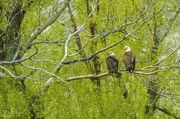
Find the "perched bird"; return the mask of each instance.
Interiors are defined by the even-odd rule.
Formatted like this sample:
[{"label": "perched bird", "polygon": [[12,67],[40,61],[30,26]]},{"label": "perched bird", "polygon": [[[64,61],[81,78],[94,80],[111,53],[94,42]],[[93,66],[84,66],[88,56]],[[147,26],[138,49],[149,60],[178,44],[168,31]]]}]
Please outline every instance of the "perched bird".
[{"label": "perched bird", "polygon": [[119,62],[115,56],[115,55],[116,54],[112,53],[110,54],[109,54],[106,60],[107,68],[109,72],[109,73],[113,74],[114,73],[117,75],[115,76],[119,78],[120,76],[121,78],[121,74],[122,73],[118,72],[118,64]]},{"label": "perched bird", "polygon": [[125,46],[125,52],[122,58],[122,60],[125,66],[126,70],[130,72],[131,74],[135,69],[135,57],[131,51],[131,48],[129,46]]}]

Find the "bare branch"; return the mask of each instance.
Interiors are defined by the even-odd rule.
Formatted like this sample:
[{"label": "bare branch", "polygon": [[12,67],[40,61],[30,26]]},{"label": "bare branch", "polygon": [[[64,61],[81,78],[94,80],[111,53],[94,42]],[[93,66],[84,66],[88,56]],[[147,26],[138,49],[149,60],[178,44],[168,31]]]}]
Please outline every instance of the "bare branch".
[{"label": "bare branch", "polygon": [[[59,63],[56,67],[55,70],[55,74],[57,74],[62,66],[63,64],[63,63],[67,57],[68,55],[68,44],[70,40],[70,38],[78,33],[85,25],[89,19],[89,16],[84,23],[77,29],[78,30],[68,36],[68,38],[65,43],[64,50],[65,48],[65,52],[63,57]],[[91,16],[91,14],[92,14],[94,10],[92,10],[92,12],[88,15]]]},{"label": "bare branch", "polygon": [[37,38],[37,36],[49,26],[55,22],[60,15],[61,15],[68,5],[69,0],[65,0],[64,5],[59,11],[57,11],[55,15],[54,15],[50,18],[48,20],[45,24],[40,27],[37,28],[34,33],[31,34],[25,43],[25,44],[22,45],[22,48],[19,49],[19,52],[20,56],[23,56],[26,51],[30,46],[33,40]]},{"label": "bare branch", "polygon": [[[132,34],[138,30],[146,23],[150,21],[154,16],[152,16],[150,17],[138,26],[137,28],[126,34],[125,35],[122,39],[116,42],[111,45],[99,50],[92,54],[84,58],[71,60],[72,61],[62,62],[64,65],[68,65],[69,64],[78,62],[91,60],[93,57],[100,53],[112,48],[113,47],[117,45],[123,41],[124,40],[128,38],[129,37],[133,37]],[[101,37],[103,38],[105,36],[110,34],[111,33],[122,31],[121,27],[122,28],[121,26],[120,29],[117,29],[104,35],[104,36]],[[158,11],[157,14],[159,14],[161,12],[164,7]]]},{"label": "bare branch", "polygon": [[39,70],[44,72],[50,75],[59,79],[60,81],[65,82],[67,81],[65,81],[60,77],[55,74],[45,70],[41,68],[37,68],[23,64],[21,64],[25,67],[33,70]]},{"label": "bare branch", "polygon": [[64,45],[65,52],[63,57],[57,66],[56,65],[55,71],[56,73],[54,74],[57,74],[61,67],[63,62],[64,62],[68,55],[68,44],[70,40],[71,37],[77,33],[83,28],[86,23],[86,21],[77,31],[72,34],[69,35],[68,38],[65,43],[65,47]]},{"label": "bare branch", "polygon": [[176,52],[180,47],[180,45],[178,45],[173,51],[164,58],[156,63],[155,65],[157,65],[161,63],[166,60]]},{"label": "bare branch", "polygon": [[169,21],[169,28],[168,29],[160,40],[161,43],[164,39],[165,39],[169,32],[175,20],[178,16],[179,12],[180,14],[180,9],[179,7],[175,14]]},{"label": "bare branch", "polygon": [[47,39],[45,39],[45,40],[37,42],[35,42],[31,43],[31,46],[37,44],[55,44],[59,46],[61,45],[58,43],[63,42],[65,41],[63,40],[53,40],[51,41]]},{"label": "bare branch", "polygon": [[156,110],[157,109],[162,112],[176,119],[179,119],[180,117],[178,117],[170,112],[171,111],[165,108],[163,108],[156,106]]},{"label": "bare branch", "polygon": [[97,75],[94,74],[86,75],[77,76],[68,78],[66,81],[69,81],[67,82],[72,81],[84,79],[95,78],[103,77],[109,75],[109,72],[104,72],[106,73],[102,73]]},{"label": "bare branch", "polygon": [[23,62],[29,59],[30,59],[37,54],[38,50],[36,50],[33,54],[28,57],[18,60],[6,61],[4,61],[0,62],[0,65],[10,65]]},{"label": "bare branch", "polygon": [[159,64],[165,61],[177,51],[180,47],[180,45],[178,45],[174,50],[165,57],[160,60],[154,64],[143,68],[141,69],[145,70],[143,69],[156,68],[154,67],[158,68],[156,67],[161,67]]},{"label": "bare branch", "polygon": [[[99,74],[98,75],[94,74],[84,75],[72,77],[67,78],[66,82],[67,81],[72,81],[84,79],[96,78],[103,77],[109,75],[111,75],[107,72]],[[180,66],[172,66],[164,69],[160,69],[153,72],[148,72],[136,71],[138,70],[134,71],[134,74],[145,75],[151,75],[156,74],[162,72],[164,72],[170,69],[175,68],[180,68]],[[122,71],[126,72],[126,70],[119,70]]]},{"label": "bare branch", "polygon": [[2,66],[0,66],[1,69],[5,70],[8,74],[14,78],[16,77],[18,76],[16,76],[12,73],[10,72],[12,71],[10,71],[6,68]]},{"label": "bare branch", "polygon": [[[0,68],[7,72],[10,76],[11,77],[15,79],[23,79],[27,77],[25,76],[17,76],[15,75],[10,71],[6,68],[2,66],[0,66]],[[6,76],[4,75],[4,73],[2,77]]]}]

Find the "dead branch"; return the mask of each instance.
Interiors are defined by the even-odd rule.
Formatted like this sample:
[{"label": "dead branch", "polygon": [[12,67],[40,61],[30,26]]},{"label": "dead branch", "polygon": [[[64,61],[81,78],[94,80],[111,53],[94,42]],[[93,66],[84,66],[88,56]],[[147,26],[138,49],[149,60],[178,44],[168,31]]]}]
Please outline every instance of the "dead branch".
[{"label": "dead branch", "polygon": [[[109,75],[111,75],[107,72],[103,73],[97,75],[93,74],[85,75],[76,76],[67,78],[66,81],[72,81],[84,79],[92,78],[96,78],[103,77]],[[180,66],[171,66],[164,69],[160,69],[152,72],[144,72],[139,70],[138,72],[137,70],[133,72],[135,73],[133,74],[144,75],[150,75],[157,74],[161,72],[164,72],[170,69],[175,68],[180,68]],[[126,70],[119,70],[122,72],[126,72]]]},{"label": "dead branch", "polygon": [[155,65],[158,65],[169,58],[171,56],[180,48],[180,45],[178,45],[173,51],[164,58],[156,63]]},{"label": "dead branch", "polygon": [[[64,56],[63,57],[59,63],[55,68],[55,74],[57,74],[62,66],[63,64],[63,63],[68,56],[68,45],[71,37],[75,35],[80,32],[80,31],[85,25],[89,19],[89,16],[85,21],[77,30],[78,31],[76,31],[68,36],[67,40],[66,40],[64,48],[65,50]],[[94,10],[88,15],[91,16],[91,14],[92,14]]]},{"label": "dead branch", "polygon": [[68,78],[66,81],[70,82],[71,81],[79,80],[84,79],[96,78],[103,77],[109,75],[109,72],[104,72],[106,73],[102,73],[97,75],[94,74],[86,75],[77,76]]},{"label": "dead branch", "polygon": [[161,43],[164,39],[165,39],[169,32],[175,20],[178,16],[178,15],[180,12],[180,8],[178,8],[178,9],[174,15],[169,21],[169,25],[168,23],[169,27],[163,36],[160,40]]},{"label": "dead branch", "polygon": [[83,28],[86,23],[86,21],[77,31],[72,34],[69,35],[67,40],[66,40],[64,48],[65,50],[64,56],[63,57],[57,66],[56,65],[55,71],[56,73],[54,74],[57,74],[61,67],[66,58],[67,58],[68,54],[68,44],[70,40],[71,37],[77,33]]},{"label": "dead branch", "polygon": [[18,60],[6,61],[4,61],[0,62],[0,65],[10,65],[20,63],[30,59],[38,53],[38,52],[37,48],[36,50],[33,54],[28,57]]},{"label": "dead branch", "polygon": [[55,40],[51,41],[47,39],[45,39],[45,40],[37,42],[35,42],[31,43],[31,46],[38,44],[55,44],[59,46],[61,45],[58,43],[66,42],[63,40]]},{"label": "dead branch", "polygon": [[29,37],[25,43],[26,44],[23,44],[21,48],[19,50],[19,55],[21,56],[25,55],[24,54],[28,49],[31,45],[32,41],[37,38],[37,36],[49,26],[54,23],[57,19],[63,12],[66,8],[68,6],[69,0],[65,0],[64,5],[60,10],[56,12],[56,14],[52,16],[52,17],[48,19],[46,23],[40,27],[40,26],[35,30],[36,31],[32,33]]},{"label": "dead branch", "polygon": [[[11,78],[16,79],[25,79],[26,77],[27,76],[23,76],[21,75],[22,76],[17,76],[15,75],[10,71],[6,68],[2,66],[0,66],[0,68],[7,72]],[[5,74],[1,73],[1,76],[4,77],[5,77]]]},{"label": "dead branch", "polygon": [[23,66],[30,69],[35,70],[39,70],[43,72],[45,72],[45,73],[57,78],[58,79],[63,82],[67,82],[65,81],[60,77],[55,74],[48,71],[44,69],[40,68],[38,68],[26,65],[22,63],[21,62],[22,66]]},{"label": "dead branch", "polygon": [[163,108],[156,106],[156,110],[157,109],[162,112],[170,116],[171,117],[176,118],[174,119],[179,119],[180,117],[178,117],[170,112],[171,111],[165,108]]},{"label": "dead branch", "polygon": [[[143,69],[143,70],[151,68],[157,68],[163,66],[158,64],[160,64],[165,61],[175,53],[180,47],[180,45],[178,45],[174,50],[167,55],[165,55],[167,56],[163,58],[154,64],[146,67],[144,68]],[[178,64],[177,63],[177,65],[178,65]]]},{"label": "dead branch", "polygon": [[124,38],[118,41],[113,44],[102,49],[98,50],[94,53],[84,58],[71,60],[72,61],[63,62],[63,65],[67,65],[73,63],[84,61],[86,61],[90,60],[98,54],[107,50],[115,46],[121,42],[126,38],[124,36]]},{"label": "dead branch", "polygon": [[[131,35],[142,27],[142,26],[153,18],[153,16],[151,16],[151,17],[139,25],[137,28],[126,34],[125,35],[121,40],[119,40],[111,45],[99,50],[98,50],[94,53],[84,58],[71,60],[71,61],[62,62],[63,65],[68,65],[69,64],[78,62],[91,60],[91,59],[100,53],[112,48],[120,43],[124,40],[131,36]],[[161,11],[158,11],[159,14],[162,10],[159,10]]]}]

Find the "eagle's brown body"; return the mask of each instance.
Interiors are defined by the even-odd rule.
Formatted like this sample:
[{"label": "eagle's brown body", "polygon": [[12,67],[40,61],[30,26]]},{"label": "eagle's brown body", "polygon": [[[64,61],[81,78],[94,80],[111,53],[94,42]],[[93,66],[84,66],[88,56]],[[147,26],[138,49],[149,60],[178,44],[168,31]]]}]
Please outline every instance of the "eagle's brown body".
[{"label": "eagle's brown body", "polygon": [[128,52],[125,52],[122,58],[124,64],[127,71],[129,71],[131,74],[135,69],[135,56],[133,55],[131,51],[126,51]]},{"label": "eagle's brown body", "polygon": [[119,62],[115,56],[113,55],[109,55],[106,60],[107,68],[109,72],[109,73],[113,74],[111,73],[115,73],[117,77],[121,77],[121,73],[119,72],[118,71],[118,66]]},{"label": "eagle's brown body", "polygon": [[119,63],[116,57],[114,56],[108,56],[106,61],[107,65],[107,70],[108,68],[109,73],[116,73],[118,70],[118,63]]}]

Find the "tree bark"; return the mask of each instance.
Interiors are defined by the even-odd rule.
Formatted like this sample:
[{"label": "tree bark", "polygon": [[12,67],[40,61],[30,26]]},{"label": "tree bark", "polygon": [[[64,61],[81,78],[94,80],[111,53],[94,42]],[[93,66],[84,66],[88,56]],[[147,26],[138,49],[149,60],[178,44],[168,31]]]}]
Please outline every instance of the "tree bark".
[{"label": "tree bark", "polygon": [[6,29],[5,44],[5,51],[6,55],[5,60],[8,60],[9,61],[13,59],[17,50],[19,47],[20,40],[21,38],[20,27],[24,17],[25,12],[22,8],[22,5],[20,0],[16,0],[18,1],[15,1],[13,5],[11,10],[7,13],[7,24],[8,24]]},{"label": "tree bark", "polygon": [[[146,106],[145,111],[147,114],[152,113],[153,113],[156,108],[155,109],[156,105],[156,101],[157,102],[159,97],[158,96],[157,92],[159,89],[158,85],[159,78],[154,76],[153,74],[150,79],[150,80],[147,93],[150,95],[149,104]],[[154,15],[153,20],[154,24],[153,33],[153,43],[151,55],[151,58],[153,62],[157,62],[158,58],[157,60],[157,55],[159,44],[159,37],[157,31],[158,31],[157,28],[158,30],[156,15],[156,0],[152,0],[153,4],[154,2],[153,17]],[[155,68],[155,70],[158,70],[158,68]]]}]

